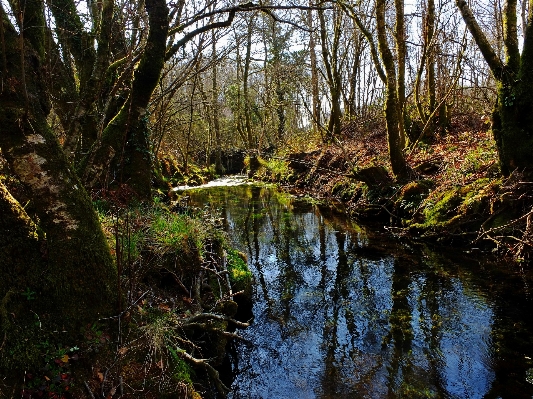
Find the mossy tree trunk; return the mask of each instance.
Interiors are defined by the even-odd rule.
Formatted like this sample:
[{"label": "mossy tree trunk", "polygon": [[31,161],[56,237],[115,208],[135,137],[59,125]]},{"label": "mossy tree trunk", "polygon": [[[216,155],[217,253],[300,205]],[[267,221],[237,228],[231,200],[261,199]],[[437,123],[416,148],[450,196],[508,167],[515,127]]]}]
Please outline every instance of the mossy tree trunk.
[{"label": "mossy tree trunk", "polygon": [[459,9],[468,28],[490,68],[497,82],[497,99],[493,114],[493,133],[497,146],[501,170],[504,175],[510,174],[514,169],[533,168],[533,93],[531,89],[533,85],[533,0],[528,0],[529,12],[522,51],[520,53],[517,28],[517,0],[506,0],[503,9],[503,38],[505,53],[505,60],[501,60],[498,54],[488,40],[478,23],[472,11],[465,0],[456,0],[456,4]]},{"label": "mossy tree trunk", "polygon": [[437,105],[436,100],[436,88],[435,65],[435,58],[434,40],[436,16],[435,9],[435,0],[427,0],[427,12],[424,29],[425,29],[424,36],[424,41],[425,51],[429,51],[427,65],[428,92],[429,102],[429,108],[432,112]]},{"label": "mossy tree trunk", "polygon": [[253,133],[251,121],[251,105],[249,85],[249,79],[251,62],[252,40],[254,14],[247,21],[246,44],[246,51],[243,72],[243,94],[244,100],[243,109],[246,133],[246,145],[249,152],[257,148],[256,141]]},{"label": "mossy tree trunk", "polygon": [[0,349],[0,376],[7,372],[8,377],[16,377],[23,367],[30,367],[39,363],[40,359],[36,347],[36,343],[45,341],[33,340],[39,335],[35,328],[35,312],[39,317],[50,313],[44,305],[42,300],[36,301],[37,297],[42,298],[45,291],[43,281],[48,278],[45,256],[46,252],[46,242],[43,234],[33,222],[16,199],[12,197],[6,187],[0,182],[0,253],[0,333],[3,343]]},{"label": "mossy tree trunk", "polygon": [[2,277],[0,280],[0,297],[8,292],[11,288],[16,286],[20,275],[26,273],[23,266],[28,265],[35,264],[37,269],[44,266],[43,256],[45,248],[41,247],[44,245],[44,237],[35,224],[27,214],[23,207],[19,203],[9,192],[0,180],[0,212],[2,216],[0,220],[0,272]]},{"label": "mossy tree trunk", "polygon": [[330,94],[331,107],[329,120],[325,138],[325,142],[331,142],[336,138],[340,137],[342,124],[341,96],[342,96],[340,65],[341,61],[339,58],[339,49],[342,30],[342,13],[340,7],[334,7],[333,14],[333,37],[331,41],[329,40],[325,13],[324,9],[317,11],[319,17],[320,27],[320,36],[323,62],[326,73],[325,75]]},{"label": "mossy tree trunk", "polygon": [[164,0],[146,0],[145,5],[148,14],[150,28],[145,49],[134,75],[131,91],[128,98],[118,113],[109,123],[103,132],[101,140],[87,159],[83,173],[83,180],[91,187],[102,187],[113,181],[123,182],[130,186],[143,200],[151,197],[151,174],[152,162],[149,143],[148,120],[147,108],[152,94],[159,81],[165,60],[167,34],[168,30],[168,8]]},{"label": "mossy tree trunk", "polygon": [[[225,171],[222,164],[222,142],[220,120],[220,115],[218,79],[218,67],[217,63],[213,63],[212,72],[211,110],[213,123],[213,128],[215,143],[214,156],[215,154],[215,172],[221,176]],[[217,58],[217,38],[214,30],[213,29],[211,38],[212,42],[212,54],[214,60]]]},{"label": "mossy tree trunk", "polygon": [[[319,83],[317,61],[315,35],[313,20],[313,13],[310,8],[307,12],[307,23],[309,30],[309,42],[310,64],[311,77],[310,81],[312,97],[312,119],[314,133],[318,132],[321,125],[319,90]],[[309,7],[313,6],[313,0],[309,0]]]},{"label": "mossy tree trunk", "polygon": [[[400,83],[400,79],[405,79],[401,71],[405,69],[399,68],[399,75],[397,75],[393,54],[389,47],[387,37],[385,18],[385,0],[376,0],[376,22],[378,46],[385,73],[385,86],[386,90],[385,107],[385,114],[386,120],[388,145],[390,161],[393,173],[397,176],[404,177],[407,173],[407,167],[404,154],[405,144],[405,136],[403,126],[403,101],[405,86],[404,82]],[[396,37],[396,41],[403,41],[404,37]],[[403,12],[398,13],[397,18],[403,17]],[[398,30],[403,34],[403,27]],[[399,47],[404,46],[397,43]],[[401,3],[397,1],[396,4]]]},{"label": "mossy tree trunk", "polygon": [[[25,332],[20,336],[6,336],[7,346],[20,350],[20,357],[9,358],[20,366],[32,360],[31,347],[38,343],[34,325],[20,325],[27,315],[14,313],[9,309],[19,309],[20,302],[25,300],[18,287],[26,286],[35,292],[38,309],[47,309],[37,316],[42,324],[39,333],[65,330],[69,333],[61,337],[63,344],[75,343],[81,328],[96,321],[101,317],[112,315],[116,302],[116,272],[107,243],[90,199],[70,165],[57,139],[47,124],[46,118],[50,108],[45,83],[43,59],[45,55],[44,2],[28,1],[25,5],[24,21],[19,21],[18,30],[12,25],[3,9],[0,9],[4,42],[0,49],[0,59],[4,61],[4,89],[0,99],[0,124],[2,131],[0,138],[0,147],[12,171],[29,190],[40,228],[46,236],[46,252],[42,254],[47,267],[42,269],[42,262],[27,262],[21,259],[21,267],[27,269],[13,285],[15,293],[4,292],[8,287],[2,284],[2,307],[15,322],[17,330],[9,330],[14,334],[20,330]],[[9,202],[12,210],[1,216],[14,219],[19,236],[27,235],[28,250],[36,257],[36,247],[35,229],[16,203],[12,201],[2,188],[2,206]],[[0,274],[2,279],[8,276],[17,279],[7,265],[1,263]],[[8,325],[4,317],[1,329],[6,329]],[[22,345],[15,345],[23,338],[29,339]],[[2,226],[1,235],[6,234],[6,226]],[[36,282],[24,276],[38,277]]]},{"label": "mossy tree trunk", "polygon": [[405,21],[404,0],[395,0],[395,5],[396,19],[394,35],[396,44],[397,76],[396,82],[397,90],[398,114],[398,125],[400,136],[400,144],[402,152],[406,144],[406,140],[404,124],[404,119],[406,96],[406,86],[405,82],[406,76],[406,67],[407,49],[406,42],[407,38],[406,34]]},{"label": "mossy tree trunk", "polygon": [[[115,5],[113,0],[104,0],[90,9],[92,30],[88,31],[84,25],[73,0],[52,0],[49,5],[56,24],[57,44],[50,31],[47,46],[53,51],[49,51],[50,63],[53,67],[53,74],[50,78],[49,84],[55,109],[62,123],[66,138],[64,145],[67,156],[76,163],[80,161],[84,154],[87,154],[100,135],[106,108],[105,93],[109,93],[112,82],[105,77],[112,58],[112,41],[121,42],[119,36],[123,34],[115,23]],[[119,50],[115,50],[114,57],[125,55]]]},{"label": "mossy tree trunk", "polygon": [[[379,77],[385,86],[385,106],[384,110],[386,122],[389,157],[393,174],[398,177],[406,177],[408,170],[404,152],[406,142],[403,121],[403,112],[405,97],[405,83],[401,81],[405,76],[405,66],[399,66],[397,74],[394,54],[389,47],[385,15],[386,7],[386,0],[376,0],[375,10],[376,20],[377,44],[372,33],[365,25],[356,8],[344,2],[340,3],[344,11],[348,13],[369,43],[371,57]],[[396,22],[395,38],[397,49],[397,59],[405,63],[406,52],[404,43],[397,43],[405,40],[405,31],[404,22]],[[395,1],[396,11],[396,18],[404,18],[402,1]]]}]

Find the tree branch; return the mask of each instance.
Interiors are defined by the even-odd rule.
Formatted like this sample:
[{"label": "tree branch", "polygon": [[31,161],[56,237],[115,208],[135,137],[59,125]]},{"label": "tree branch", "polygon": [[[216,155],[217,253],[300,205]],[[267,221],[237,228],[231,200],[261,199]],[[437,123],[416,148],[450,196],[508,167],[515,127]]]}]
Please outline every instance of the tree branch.
[{"label": "tree branch", "polygon": [[230,389],[224,385],[220,378],[218,371],[211,366],[208,362],[208,359],[199,359],[192,356],[185,351],[175,351],[179,357],[197,367],[201,367],[205,368],[208,373],[213,380],[217,389],[222,396],[225,398],[230,391]]},{"label": "tree branch", "polygon": [[354,7],[352,5],[339,1],[338,3],[345,12],[352,18],[367,40],[369,44],[372,59],[379,77],[385,84],[386,80],[386,75],[379,58],[378,51],[372,32],[365,27],[362,21],[355,11]]},{"label": "tree branch", "polygon": [[249,327],[249,323],[240,322],[230,317],[217,314],[213,313],[201,313],[191,317],[187,319],[187,324],[196,323],[205,320],[213,320],[226,321],[231,323],[240,328],[245,328]]},{"label": "tree branch", "polygon": [[226,27],[230,26],[234,19],[238,7],[236,7],[230,11],[227,20],[208,24],[192,31],[187,34],[181,39],[169,48],[167,50],[165,60],[169,60],[172,56],[176,54],[178,50],[191,40],[196,36],[205,32],[209,31],[213,29],[217,29]]},{"label": "tree branch", "polygon": [[502,81],[504,77],[505,66],[496,53],[482,30],[479,25],[466,1],[467,0],[456,0],[456,4],[459,9],[467,27],[472,35],[491,70],[494,76],[498,81]]},{"label": "tree branch", "polygon": [[520,54],[518,45],[517,22],[517,16],[516,12],[517,4],[517,0],[506,0],[503,11],[504,16],[503,20],[504,28],[504,41],[506,53],[506,64],[514,73],[518,72],[520,65]]},{"label": "tree branch", "polygon": [[261,11],[271,16],[275,21],[289,24],[298,28],[310,32],[307,28],[301,26],[293,22],[280,18],[273,13],[273,10],[325,10],[333,8],[331,7],[307,6],[266,6],[250,2],[236,6],[225,8],[206,13],[200,13],[187,22],[169,30],[169,36],[173,35],[184,30],[198,21],[218,15],[228,13],[228,18],[224,21],[220,21],[211,23],[196,29],[188,33],[180,40],[167,49],[167,53],[166,60],[170,59],[177,51],[196,36],[205,32],[215,29],[229,27],[233,21],[237,12],[242,12]]}]

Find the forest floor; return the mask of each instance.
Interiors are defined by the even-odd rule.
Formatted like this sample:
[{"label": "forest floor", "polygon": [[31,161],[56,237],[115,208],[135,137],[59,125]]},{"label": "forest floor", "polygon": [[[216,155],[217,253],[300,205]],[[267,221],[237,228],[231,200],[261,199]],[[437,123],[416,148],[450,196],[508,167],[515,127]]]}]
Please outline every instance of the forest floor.
[{"label": "forest floor", "polygon": [[482,119],[466,115],[455,117],[446,133],[412,144],[405,154],[410,169],[409,178],[402,181],[392,178],[389,165],[385,126],[380,119],[364,124],[350,123],[344,127],[341,137],[333,144],[319,146],[313,150],[276,157],[261,162],[263,166],[257,175],[260,179],[274,181],[295,194],[342,201],[350,215],[361,222],[378,226],[396,236],[435,241],[444,245],[465,245],[495,252],[520,262],[529,261],[533,247],[532,214],[533,198],[531,173],[516,171],[509,177],[502,177],[499,172],[496,148],[488,124]]}]

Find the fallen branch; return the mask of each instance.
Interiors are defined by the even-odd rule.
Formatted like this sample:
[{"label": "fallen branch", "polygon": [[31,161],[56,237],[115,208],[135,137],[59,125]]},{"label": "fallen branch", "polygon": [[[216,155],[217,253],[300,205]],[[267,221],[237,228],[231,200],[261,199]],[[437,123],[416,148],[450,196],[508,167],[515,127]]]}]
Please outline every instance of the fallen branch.
[{"label": "fallen branch", "polygon": [[193,316],[189,318],[184,326],[194,323],[197,323],[204,320],[211,320],[226,321],[231,323],[240,328],[247,328],[251,324],[238,321],[230,317],[213,313],[200,313],[200,314]]},{"label": "fallen branch", "polygon": [[474,243],[487,236],[491,233],[500,231],[511,227],[517,224],[524,219],[528,218],[529,217],[533,214],[533,207],[532,210],[525,214],[517,218],[512,220],[506,224],[488,229],[489,230],[483,230],[483,226],[482,225],[482,230],[479,235],[474,242]]},{"label": "fallen branch", "polygon": [[192,356],[184,351],[176,352],[179,357],[197,367],[203,367],[207,371],[209,375],[213,380],[218,392],[225,398],[230,391],[230,389],[224,385],[220,378],[218,371],[212,366],[208,363],[209,359],[198,359]]},{"label": "fallen branch", "polygon": [[91,399],[95,399],[95,397],[88,384],[87,381],[84,381],[84,384],[91,398]]}]

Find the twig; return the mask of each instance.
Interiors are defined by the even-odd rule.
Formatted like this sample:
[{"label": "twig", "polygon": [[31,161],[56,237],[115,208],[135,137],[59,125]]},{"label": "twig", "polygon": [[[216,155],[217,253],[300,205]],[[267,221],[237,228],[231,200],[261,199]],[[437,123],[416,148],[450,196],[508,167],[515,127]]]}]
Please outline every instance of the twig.
[{"label": "twig", "polygon": [[191,297],[191,293],[179,278],[176,274],[176,273],[170,270],[166,269],[174,278],[175,281],[182,290],[186,293],[188,297]]},{"label": "twig", "polygon": [[532,210],[518,218],[514,219],[508,223],[504,225],[496,227],[491,228],[488,230],[483,230],[479,235],[474,242],[476,242],[482,238],[483,238],[493,232],[500,231],[512,226],[521,221],[521,220],[530,216],[533,214],[533,208]]},{"label": "twig", "polygon": [[95,397],[88,384],[87,381],[84,381],[84,384],[91,398],[91,399],[95,399]]},{"label": "twig", "polygon": [[152,290],[147,290],[133,303],[126,309],[119,314],[114,316],[103,318],[98,319],[98,321],[115,319],[120,317],[125,314],[143,298],[147,293],[151,291]]},{"label": "twig", "polygon": [[227,266],[227,254],[225,250],[223,251],[222,262],[222,268],[224,273],[225,271],[226,284],[228,288],[228,294],[230,297],[233,296],[232,288],[231,283],[229,276],[230,273],[229,272]]},{"label": "twig", "polygon": [[205,320],[210,320],[212,319],[222,321],[227,321],[241,328],[246,328],[250,326],[250,323],[241,322],[229,317],[213,313],[201,313],[191,317],[187,320],[187,324],[190,324]]},{"label": "twig", "polygon": [[0,344],[0,352],[2,351],[5,344],[7,340],[7,331],[6,333],[5,331],[3,341],[1,346]]}]

